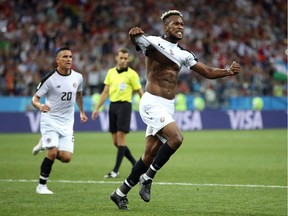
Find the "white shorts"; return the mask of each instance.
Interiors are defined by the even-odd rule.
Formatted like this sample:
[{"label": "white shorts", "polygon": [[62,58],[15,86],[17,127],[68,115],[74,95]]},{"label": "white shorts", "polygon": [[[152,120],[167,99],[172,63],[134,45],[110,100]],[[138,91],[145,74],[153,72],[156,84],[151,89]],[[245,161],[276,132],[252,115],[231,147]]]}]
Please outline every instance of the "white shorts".
[{"label": "white shorts", "polygon": [[58,132],[52,127],[48,125],[44,124],[41,124],[42,143],[43,148],[51,148],[55,147],[58,148],[59,151],[65,151],[73,153],[74,151],[74,137],[73,133],[65,135],[62,135]]},{"label": "white shorts", "polygon": [[[146,133],[146,137],[150,135],[154,135],[160,130],[168,124],[175,121],[173,118],[174,112],[174,106],[175,100],[169,100],[162,97],[156,96],[151,94],[147,92],[145,92],[141,98],[140,102],[139,111],[141,117],[143,121],[147,126]],[[164,143],[167,141],[166,139],[158,134],[157,133],[158,138]]]}]

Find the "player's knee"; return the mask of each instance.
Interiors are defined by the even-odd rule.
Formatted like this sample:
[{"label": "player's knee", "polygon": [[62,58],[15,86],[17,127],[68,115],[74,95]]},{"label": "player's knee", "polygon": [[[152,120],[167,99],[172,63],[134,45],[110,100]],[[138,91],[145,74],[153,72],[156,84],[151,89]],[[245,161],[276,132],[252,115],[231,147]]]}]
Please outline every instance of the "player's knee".
[{"label": "player's knee", "polygon": [[64,163],[66,163],[70,162],[72,158],[72,154],[71,153],[63,152],[64,151],[59,151],[57,155],[57,159]]},{"label": "player's knee", "polygon": [[50,148],[52,149],[48,149],[47,154],[47,158],[49,158],[51,160],[55,160],[57,157],[57,149],[55,148]]},{"label": "player's knee", "polygon": [[170,143],[172,148],[176,150],[177,149],[180,147],[183,142],[183,136],[180,134],[178,134],[172,138],[169,143]]},{"label": "player's knee", "polygon": [[71,157],[64,157],[59,160],[63,163],[69,163],[71,161]]}]

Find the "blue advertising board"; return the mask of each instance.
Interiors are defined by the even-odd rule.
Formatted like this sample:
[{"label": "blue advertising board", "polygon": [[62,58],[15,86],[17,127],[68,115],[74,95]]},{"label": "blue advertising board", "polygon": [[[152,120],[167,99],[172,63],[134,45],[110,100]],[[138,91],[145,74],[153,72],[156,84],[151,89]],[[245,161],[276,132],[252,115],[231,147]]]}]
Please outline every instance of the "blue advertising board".
[{"label": "blue advertising board", "polygon": [[[184,112],[176,112],[174,118],[180,129],[184,131],[214,129],[224,129],[241,130],[260,129],[283,128],[287,128],[287,110],[262,111],[242,110],[209,111],[191,111],[189,110]],[[0,112],[0,133],[28,132],[37,133],[40,131],[40,120],[41,116],[40,112],[26,111],[28,112]],[[75,114],[75,123],[74,127],[75,131],[108,131],[109,127],[109,119],[107,111],[103,111],[95,121],[93,122],[90,117],[86,124],[81,124],[78,111]],[[132,112],[130,127],[132,131],[145,130],[146,126],[142,121],[138,112]],[[90,111],[85,114],[89,117],[92,115]]]}]

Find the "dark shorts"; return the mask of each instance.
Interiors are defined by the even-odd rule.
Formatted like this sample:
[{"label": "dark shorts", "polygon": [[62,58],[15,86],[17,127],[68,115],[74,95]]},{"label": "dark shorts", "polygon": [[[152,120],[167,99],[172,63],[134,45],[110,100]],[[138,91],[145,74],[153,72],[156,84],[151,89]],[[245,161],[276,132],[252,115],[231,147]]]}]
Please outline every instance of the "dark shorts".
[{"label": "dark shorts", "polygon": [[117,131],[121,131],[125,133],[129,133],[130,129],[130,124],[132,108],[131,103],[127,102],[112,102],[110,103],[109,114],[109,131],[112,133],[116,133]]}]

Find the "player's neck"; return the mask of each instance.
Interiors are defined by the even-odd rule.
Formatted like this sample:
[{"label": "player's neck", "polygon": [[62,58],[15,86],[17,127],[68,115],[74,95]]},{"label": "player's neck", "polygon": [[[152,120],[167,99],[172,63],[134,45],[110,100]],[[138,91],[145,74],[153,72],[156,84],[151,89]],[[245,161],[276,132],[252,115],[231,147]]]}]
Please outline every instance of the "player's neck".
[{"label": "player's neck", "polygon": [[69,75],[71,73],[71,69],[69,68],[63,68],[57,67],[58,74],[59,73],[62,75]]},{"label": "player's neck", "polygon": [[163,39],[168,41],[172,43],[176,43],[174,44],[178,43],[178,42],[180,39],[174,37],[163,35],[165,36],[162,36]]},{"label": "player's neck", "polygon": [[124,72],[128,70],[128,67],[126,67],[122,68],[118,66],[119,67],[116,67],[117,72],[120,73]]}]

